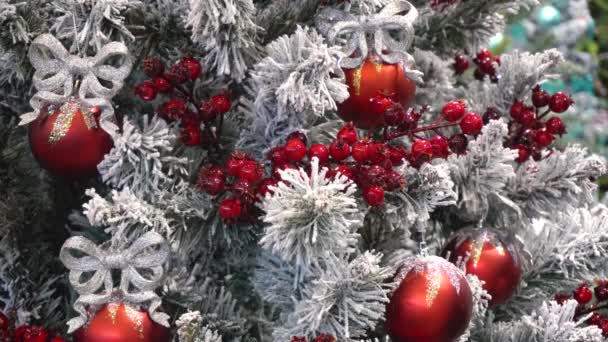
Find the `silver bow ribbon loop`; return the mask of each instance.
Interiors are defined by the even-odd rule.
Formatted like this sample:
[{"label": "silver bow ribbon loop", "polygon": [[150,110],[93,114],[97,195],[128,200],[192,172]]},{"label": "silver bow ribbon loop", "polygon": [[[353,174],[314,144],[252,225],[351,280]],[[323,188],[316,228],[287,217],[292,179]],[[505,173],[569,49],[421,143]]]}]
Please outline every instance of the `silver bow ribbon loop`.
[{"label": "silver bow ribbon loop", "polygon": [[379,13],[368,16],[355,16],[344,11],[331,8],[324,9],[316,18],[316,25],[320,32],[327,38],[330,43],[334,44],[345,40],[343,52],[347,55],[340,62],[341,68],[357,68],[361,66],[369,54],[370,50],[384,62],[390,64],[401,63],[407,76],[420,81],[422,73],[414,69],[414,58],[406,51],[411,47],[414,37],[414,29],[413,24],[418,16],[418,11],[412,4],[404,0],[397,0],[386,5]]},{"label": "silver bow ribbon loop", "polygon": [[[110,99],[117,94],[122,87],[124,79],[129,75],[132,67],[132,59],[125,44],[118,42],[112,42],[102,47],[94,57],[80,57],[73,55],[51,34],[42,34],[32,41],[29,51],[29,58],[32,65],[36,70],[33,77],[33,83],[38,91],[29,102],[34,111],[22,115],[20,125],[25,125],[35,120],[38,116],[42,107],[49,103],[59,104],[68,101],[74,94],[74,85],[77,79],[81,80],[78,95],[86,107],[97,107],[103,111],[100,120],[100,126],[112,136],[118,128],[112,121],[114,112]],[[118,64],[115,66],[108,63],[111,61]]]},{"label": "silver bow ribbon loop", "polygon": [[[148,311],[153,321],[165,326],[169,326],[168,315],[156,311],[160,306],[162,302],[160,298],[154,291],[161,283],[164,273],[163,265],[169,257],[169,246],[160,234],[153,232],[147,232],[124,250],[106,249],[83,237],[73,237],[67,240],[62,247],[60,254],[60,258],[64,265],[70,270],[69,281],[80,297],[74,302],[74,308],[81,316],[71,319],[68,323],[70,333],[87,323],[88,317],[87,306],[97,306],[109,303],[115,300],[117,295],[121,300],[134,304],[149,303]],[[113,269],[121,270],[120,287],[114,288]]]}]

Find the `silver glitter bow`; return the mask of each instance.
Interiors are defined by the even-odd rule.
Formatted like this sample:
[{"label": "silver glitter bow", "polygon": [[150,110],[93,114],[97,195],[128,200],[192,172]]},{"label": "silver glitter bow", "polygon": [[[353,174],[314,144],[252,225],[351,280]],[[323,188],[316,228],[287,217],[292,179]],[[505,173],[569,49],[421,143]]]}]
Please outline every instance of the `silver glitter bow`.
[{"label": "silver glitter bow", "polygon": [[[42,107],[47,103],[58,104],[66,102],[74,95],[74,84],[77,79],[81,79],[78,95],[84,106],[91,108],[98,107],[102,112],[100,120],[100,124],[103,129],[111,134],[117,130],[117,126],[112,122],[114,112],[110,100],[121,88],[124,80],[130,73],[132,66],[132,59],[125,44],[118,42],[111,42],[101,48],[96,56],[83,58],[70,54],[61,43],[52,34],[42,34],[33,41],[29,49],[29,57],[32,65],[36,70],[32,81],[38,92],[30,99],[30,104],[35,111],[21,115],[20,125],[25,125],[35,120],[39,114]],[[107,64],[111,60],[115,60],[118,65],[114,66]]]},{"label": "silver glitter bow", "polygon": [[345,39],[344,53],[347,56],[340,61],[340,66],[344,68],[359,68],[370,53],[368,43],[372,45],[373,53],[386,63],[390,64],[403,63],[404,69],[408,77],[415,79],[420,79],[422,73],[412,69],[414,65],[414,59],[407,51],[413,42],[414,36],[413,23],[419,15],[417,9],[407,1],[397,0],[386,5],[379,13],[368,16],[355,16],[344,11],[331,8],[324,9],[316,18],[316,26],[319,30],[332,44],[341,39]]},{"label": "silver glitter bow", "polygon": [[[86,306],[97,306],[109,303],[116,300],[117,295],[120,300],[133,304],[150,303],[148,309],[151,319],[159,324],[169,327],[168,315],[156,311],[160,306],[162,301],[154,291],[159,286],[163,276],[163,266],[169,255],[169,246],[160,234],[153,232],[147,232],[132,243],[130,247],[123,250],[117,250],[113,248],[104,248],[83,237],[73,237],[67,240],[62,247],[59,258],[70,271],[69,278],[71,284],[79,295],[74,304],[74,309],[81,315],[72,319],[68,322],[70,333],[85,325],[88,320]],[[112,270],[121,270],[120,288],[114,288]],[[84,275],[86,280],[81,280]]]}]

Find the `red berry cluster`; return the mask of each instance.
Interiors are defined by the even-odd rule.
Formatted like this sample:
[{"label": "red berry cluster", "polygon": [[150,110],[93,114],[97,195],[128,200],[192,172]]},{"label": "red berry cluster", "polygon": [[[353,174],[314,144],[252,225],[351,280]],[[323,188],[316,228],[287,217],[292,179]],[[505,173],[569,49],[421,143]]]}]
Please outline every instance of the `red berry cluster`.
[{"label": "red berry cluster", "polygon": [[[423,108],[420,112],[410,109],[406,110],[397,103],[391,102],[387,105],[385,98],[378,96],[372,99],[378,109],[384,117],[385,125],[383,135],[383,139],[387,141],[404,136],[408,136],[413,143],[410,154],[405,155],[410,164],[416,167],[433,158],[445,158],[449,155],[450,151],[459,154],[465,153],[468,142],[466,135],[476,135],[480,133],[484,123],[481,116],[472,112],[467,112],[466,106],[463,101],[451,101],[444,105],[440,113],[430,125],[421,125],[420,120],[427,107]],[[461,132],[447,138],[440,133],[440,129],[459,126]],[[420,136],[424,132],[433,132],[437,134],[430,138]]]},{"label": "red berry cluster", "polygon": [[236,151],[230,155],[223,167],[214,165],[209,165],[202,167],[199,173],[198,184],[199,189],[213,196],[220,196],[227,192],[231,193],[231,196],[221,201],[218,210],[218,214],[225,223],[230,223],[245,222],[253,219],[254,204],[258,197],[263,196],[270,191],[269,186],[275,185],[279,182],[272,178],[264,178],[264,169],[261,164],[242,152]]},{"label": "red berry cluster", "polygon": [[39,326],[21,326],[15,329],[9,318],[0,311],[0,342],[65,342],[64,339],[49,332],[45,329]]},{"label": "red berry cluster", "polygon": [[[208,100],[196,101],[193,96],[193,92],[184,87],[200,77],[202,68],[199,61],[193,58],[191,54],[185,54],[180,61],[172,66],[167,70],[159,57],[146,57],[143,62],[143,70],[150,79],[139,84],[134,88],[134,93],[144,101],[153,101],[159,93],[167,94],[168,100],[160,104],[157,110],[158,114],[167,121],[180,121],[182,125],[182,140],[185,145],[192,146],[202,145],[209,146],[218,143],[223,121],[223,115],[231,109],[231,100],[227,94],[219,94]],[[217,129],[210,128],[214,123]],[[201,123],[205,124],[201,131]]]},{"label": "red berry cluster", "polygon": [[[484,80],[485,76],[489,76],[492,82],[497,82],[500,77],[497,73],[493,62],[500,64],[500,56],[494,56],[488,49],[483,49],[478,52],[473,60],[477,67],[474,73],[475,78],[479,80]],[[456,74],[459,75],[463,74],[470,67],[470,63],[467,57],[461,53],[454,56],[454,61],[452,65]]]},{"label": "red berry cluster", "polygon": [[500,56],[494,56],[490,51],[486,49],[482,49],[476,56],[473,60],[477,67],[474,74],[475,78],[479,80],[483,80],[486,75],[490,77],[491,81],[495,83],[499,80],[499,76],[496,71],[494,64],[494,62],[500,65]]},{"label": "red berry cluster", "polygon": [[599,280],[594,282],[595,287],[591,288],[587,282],[582,284],[570,294],[566,293],[559,293],[554,296],[555,301],[562,305],[567,300],[572,299],[576,300],[579,304],[576,309],[574,320],[577,321],[582,317],[592,313],[592,316],[586,320],[587,324],[596,326],[602,330],[604,336],[608,337],[608,315],[599,311],[608,309],[608,280]]},{"label": "red berry cluster", "polygon": [[[337,340],[334,336],[327,334],[320,334],[310,342],[336,342]],[[307,338],[303,337],[293,336],[291,342],[308,342]]]},{"label": "red berry cluster", "polygon": [[[509,124],[509,137],[505,144],[506,147],[510,147],[518,150],[519,155],[516,161],[522,163],[529,159],[531,155],[535,160],[541,159],[541,151],[552,143],[557,135],[562,136],[566,131],[564,122],[559,117],[552,117],[544,121],[545,117],[551,112],[558,113],[562,113],[566,111],[573,102],[569,95],[561,92],[550,95],[537,85],[532,92],[532,100],[533,106],[526,106],[523,101],[517,101],[513,103],[510,109],[511,120]],[[549,106],[545,111],[541,113],[541,108]]]},{"label": "red berry cluster", "polygon": [[451,5],[452,5],[458,1],[459,0],[432,0],[430,5],[433,9],[441,11],[446,10],[444,9]]},{"label": "red berry cluster", "polygon": [[346,123],[339,131],[336,137],[329,146],[322,144],[312,144],[307,147],[307,138],[300,132],[295,132],[289,135],[285,145],[273,148],[268,155],[268,159],[272,162],[274,177],[279,178],[278,170],[302,168],[307,169],[312,158],[317,157],[320,164],[329,168],[328,177],[334,177],[338,173],[354,181],[363,191],[363,197],[370,206],[381,206],[384,202],[385,191],[392,191],[404,187],[407,181],[392,167],[401,165],[406,154],[405,149],[387,143],[366,138],[359,139],[352,123]]}]

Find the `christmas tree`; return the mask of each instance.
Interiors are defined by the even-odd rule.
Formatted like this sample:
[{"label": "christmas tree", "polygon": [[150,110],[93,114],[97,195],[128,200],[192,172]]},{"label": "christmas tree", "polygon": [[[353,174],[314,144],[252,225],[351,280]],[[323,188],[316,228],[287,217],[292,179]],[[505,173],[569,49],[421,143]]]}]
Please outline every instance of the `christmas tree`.
[{"label": "christmas tree", "polygon": [[231,341],[323,342],[338,341],[465,342],[605,341],[608,337],[608,208],[598,201],[596,180],[607,172],[605,159],[561,138],[571,125],[565,118],[586,109],[569,90],[549,87],[567,76],[568,48],[551,40],[539,51],[489,50],[491,38],[544,4],[537,0],[188,0],[20,1],[0,0],[0,331],[0,341],[22,342]]}]

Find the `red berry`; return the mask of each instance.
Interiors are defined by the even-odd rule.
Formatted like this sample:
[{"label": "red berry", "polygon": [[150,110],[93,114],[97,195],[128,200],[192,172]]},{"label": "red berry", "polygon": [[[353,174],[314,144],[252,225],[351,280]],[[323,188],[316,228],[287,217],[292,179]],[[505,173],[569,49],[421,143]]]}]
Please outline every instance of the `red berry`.
[{"label": "red berry", "polygon": [[371,186],[366,188],[363,192],[363,197],[367,204],[373,207],[381,206],[384,202],[384,191],[381,187],[375,186]]},{"label": "red berry", "polygon": [[169,81],[162,77],[155,77],[153,80],[154,85],[159,92],[163,93],[167,93],[171,91],[173,87],[173,86]]},{"label": "red berry", "polygon": [[598,302],[602,302],[608,300],[608,282],[606,281],[601,281],[594,289],[594,291],[596,298]]},{"label": "red berry", "polygon": [[153,82],[147,81],[145,81],[140,84],[136,86],[134,91],[136,95],[140,97],[142,100],[147,101],[151,101],[155,99],[157,95],[157,89]]},{"label": "red berry", "polygon": [[211,101],[206,101],[202,100],[199,106],[199,114],[201,118],[202,121],[207,122],[214,120],[218,115],[218,112],[215,110]]},{"label": "red berry", "polygon": [[183,100],[176,98],[168,101],[161,105],[158,111],[160,116],[166,120],[171,121],[180,119],[185,114],[186,110],[186,106]]},{"label": "red berry", "polygon": [[234,195],[240,199],[245,203],[253,203],[254,199],[255,199],[254,194],[254,188],[253,183],[245,179],[240,178],[235,181],[232,185],[230,190]]},{"label": "red berry", "polygon": [[352,180],[354,179],[354,173],[351,166],[350,166],[346,164],[340,164],[333,169],[333,173],[337,175],[339,173],[344,176]]},{"label": "red berry", "polygon": [[369,145],[368,152],[368,160],[373,164],[380,164],[382,163],[389,158],[389,153],[388,149],[384,143],[374,143]]},{"label": "red berry", "polygon": [[479,60],[483,59],[488,58],[492,59],[493,57],[492,53],[487,49],[483,48],[485,49],[480,50],[476,55],[476,59]]},{"label": "red berry", "polygon": [[308,151],[308,156],[311,161],[314,156],[318,158],[320,163],[323,164],[329,159],[329,151],[327,147],[323,144],[314,144],[312,145],[311,145]]},{"label": "red berry", "polygon": [[352,122],[347,122],[349,123],[344,124],[342,128],[339,131],[337,135],[337,139],[348,144],[354,144],[357,140],[357,133]]},{"label": "red berry", "polygon": [[605,316],[598,312],[594,312],[590,318],[585,322],[589,324],[590,325],[594,325],[599,327],[602,322],[602,321],[606,319]]},{"label": "red berry", "polygon": [[66,342],[66,340],[60,337],[56,337],[58,336],[54,337],[49,341],[52,342]]},{"label": "red berry", "polygon": [[361,140],[354,143],[352,147],[352,151],[351,153],[354,160],[359,163],[363,163],[369,160],[369,154],[370,146],[369,142],[365,140]]},{"label": "red berry", "polygon": [[9,329],[10,325],[10,321],[9,319],[5,314],[0,311],[0,332],[6,331]]},{"label": "red berry", "polygon": [[562,305],[568,300],[571,298],[571,295],[566,293],[557,293],[556,295],[555,293],[554,299],[558,304]]},{"label": "red berry", "polygon": [[306,154],[306,145],[302,140],[298,139],[291,139],[286,143],[285,148],[288,160],[291,162],[298,162],[302,160]]},{"label": "red berry", "polygon": [[430,160],[433,155],[433,147],[430,141],[426,140],[416,140],[412,146],[411,150],[411,154],[415,161],[421,160],[423,161]]},{"label": "red berry", "polygon": [[264,178],[260,183],[258,187],[256,193],[258,198],[259,197],[264,198],[268,194],[272,195],[273,191],[269,188],[275,186],[279,183],[276,179],[272,178]]},{"label": "red berry", "polygon": [[479,68],[476,68],[474,73],[474,77],[476,80],[483,81],[485,77],[485,73]]},{"label": "red berry", "polygon": [[216,176],[211,176],[207,177],[202,177],[199,179],[198,186],[200,189],[211,195],[217,195],[221,193],[224,189],[225,182],[223,178]]},{"label": "red berry", "polygon": [[404,188],[406,184],[406,181],[404,177],[398,172],[394,170],[390,170],[387,174],[385,178],[385,186],[386,190],[391,191]]},{"label": "red berry", "polygon": [[195,59],[190,57],[191,58],[186,58],[181,61],[180,63],[185,66],[188,71],[189,79],[192,80],[196,80],[200,76],[202,69],[201,65],[199,61]]},{"label": "red berry", "polygon": [[208,165],[204,167],[203,167],[200,172],[200,177],[207,176],[212,176],[219,177],[225,180],[226,176],[226,171],[221,167],[213,165]]},{"label": "red berry", "polygon": [[465,72],[469,67],[469,61],[464,55],[460,54],[459,54],[455,56],[453,65],[455,72],[459,75]]},{"label": "red berry", "polygon": [[257,161],[248,160],[243,162],[240,169],[239,168],[238,178],[247,180],[253,183],[256,183],[262,179],[264,171],[263,168]]},{"label": "red berry", "polygon": [[389,159],[393,165],[397,166],[402,165],[407,154],[407,151],[401,146],[390,146],[388,147],[389,155]]},{"label": "red berry", "polygon": [[467,144],[468,146],[468,141],[467,137],[463,134],[456,134],[449,138],[448,143],[450,150],[455,153],[459,155],[463,154],[466,152]]},{"label": "red berry", "polygon": [[211,100],[212,105],[214,110],[218,113],[224,114],[228,112],[231,108],[231,102],[230,98],[226,95],[221,94],[223,95],[217,95],[212,97]]},{"label": "red berry", "polygon": [[551,96],[549,104],[551,111],[555,112],[556,113],[562,113],[566,111],[574,102],[573,101],[568,94],[566,94],[562,92],[558,92]]},{"label": "red berry", "polygon": [[543,147],[549,146],[552,142],[554,138],[552,134],[545,129],[540,129],[535,131],[534,140],[534,141],[538,146],[542,148]]},{"label": "red berry", "polygon": [[523,145],[516,145],[512,148],[518,150],[518,156],[515,160],[519,163],[522,163],[529,159],[530,155],[530,152],[528,148]]},{"label": "red berry", "polygon": [[404,119],[402,123],[399,127],[401,130],[408,131],[416,128],[421,117],[421,113],[417,112],[413,110],[408,110],[405,114],[405,115]]},{"label": "red berry", "polygon": [[234,151],[230,156],[226,162],[226,169],[229,174],[235,177],[237,177],[239,174],[241,168],[247,159],[247,155],[245,153],[238,151]]},{"label": "red berry", "polygon": [[371,109],[371,113],[369,114],[376,116],[383,116],[385,112],[393,103],[388,97],[381,95],[376,95],[370,99],[371,104],[370,109]]},{"label": "red berry", "polygon": [[47,342],[49,335],[47,331],[41,327],[37,326],[22,326],[16,329],[15,338],[16,342]]},{"label": "red berry", "polygon": [[162,61],[157,57],[153,57],[149,56],[143,60],[143,67],[144,73],[148,76],[152,78],[162,75],[164,68]]},{"label": "red berry", "polygon": [[190,75],[189,69],[184,65],[179,63],[172,66],[171,68],[164,76],[167,80],[176,85],[183,84],[189,79]]},{"label": "red berry", "polygon": [[536,85],[534,89],[533,90],[532,97],[532,101],[535,107],[540,108],[548,105],[550,101],[550,95],[545,91],[541,89],[539,85]]},{"label": "red berry", "polygon": [[335,140],[337,141],[332,142],[329,148],[329,151],[331,158],[337,161],[341,161],[347,158],[350,154],[350,146],[346,143],[339,140]]},{"label": "red berry", "polygon": [[191,146],[196,146],[202,144],[202,136],[200,128],[198,125],[187,125],[183,127],[181,139],[184,145]]},{"label": "red berry", "polygon": [[433,157],[440,158],[445,158],[449,155],[449,151],[447,139],[441,136],[437,135],[438,136],[433,136],[430,140],[430,142],[432,146],[432,153]]},{"label": "red berry", "polygon": [[361,183],[368,185],[373,185],[383,187],[385,184],[386,170],[382,167],[378,165],[373,165],[369,167],[365,167],[360,169],[361,178]]},{"label": "red berry", "polygon": [[511,117],[517,121],[518,121],[519,118],[524,110],[526,110],[526,107],[523,102],[519,101],[516,101],[511,105],[510,112]]},{"label": "red berry", "polygon": [[466,111],[466,107],[463,101],[459,100],[460,101],[451,101],[444,105],[441,111],[441,116],[446,120],[450,122],[455,122],[459,120],[464,116]]},{"label": "red berry", "polygon": [[493,62],[495,61],[491,58],[482,58],[477,61],[477,63],[479,70],[485,74],[490,75],[492,75],[496,73],[495,68]]},{"label": "red berry", "polygon": [[604,337],[608,337],[608,319],[604,319],[600,324],[599,327],[602,331],[602,333]]},{"label": "red berry", "polygon": [[225,223],[233,223],[237,222],[242,212],[242,204],[240,200],[235,198],[226,199],[221,202],[218,210],[218,214]]},{"label": "red berry", "polygon": [[556,135],[560,135],[560,136],[566,133],[565,126],[564,122],[559,118],[557,117],[553,117],[546,121],[546,128],[549,133]]},{"label": "red berry", "polygon": [[308,342],[306,337],[302,336],[293,336],[291,342]]},{"label": "red berry", "polygon": [[524,110],[516,121],[517,121],[524,126],[529,127],[533,127],[536,122],[536,114],[534,111],[530,110]]},{"label": "red berry", "polygon": [[286,141],[293,140],[291,139],[296,139],[301,140],[306,146],[307,142],[307,138],[305,134],[299,131],[296,131],[291,133],[287,136]]},{"label": "red berry", "polygon": [[275,165],[281,165],[287,163],[288,161],[287,153],[284,147],[279,146],[272,149],[268,154],[267,158]]},{"label": "red berry", "polygon": [[500,114],[497,109],[493,107],[489,107],[484,113],[482,119],[483,117],[483,122],[484,124],[488,124],[491,120],[497,120],[500,118]]},{"label": "red berry", "polygon": [[463,118],[460,123],[460,128],[464,134],[472,135],[476,135],[480,133],[483,126],[483,120],[478,114],[474,113],[467,113]]},{"label": "red berry", "polygon": [[384,121],[386,125],[391,126],[397,126],[403,122],[405,118],[405,111],[404,111],[402,106],[396,104],[392,104],[392,105],[388,107],[386,111],[384,113]]},{"label": "red berry", "polygon": [[591,301],[593,297],[593,292],[585,285],[580,285],[573,293],[573,297],[577,302],[581,304],[585,304]]}]

